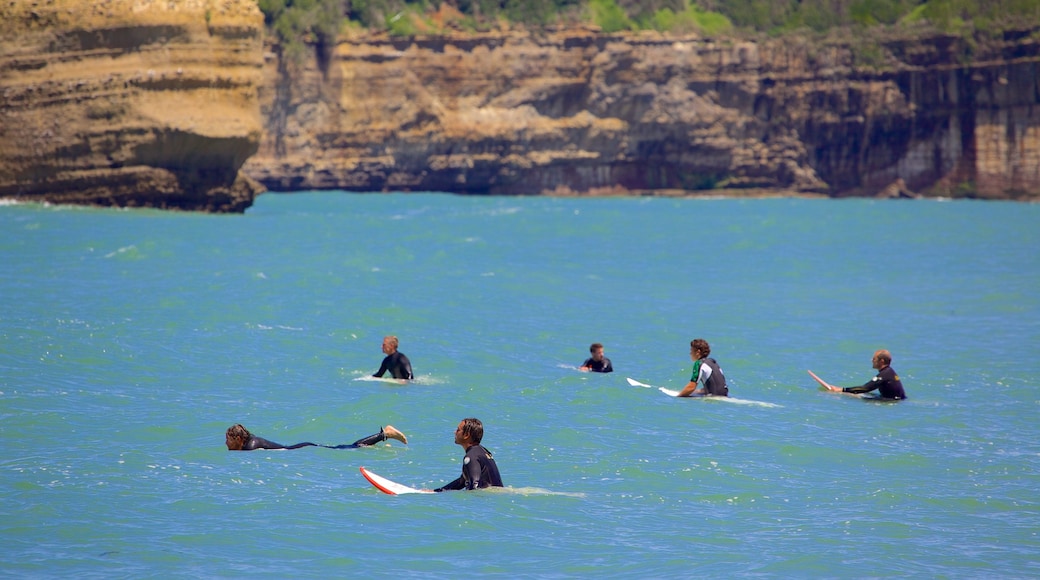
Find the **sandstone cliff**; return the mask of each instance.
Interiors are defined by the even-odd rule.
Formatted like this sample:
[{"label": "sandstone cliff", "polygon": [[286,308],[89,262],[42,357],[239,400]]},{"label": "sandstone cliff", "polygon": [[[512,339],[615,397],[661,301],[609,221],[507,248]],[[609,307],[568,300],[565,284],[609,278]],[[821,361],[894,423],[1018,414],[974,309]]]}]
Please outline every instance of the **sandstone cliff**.
[{"label": "sandstone cliff", "polygon": [[266,130],[258,152],[242,169],[271,189],[424,190],[494,194],[679,193],[822,193],[832,195],[963,195],[1040,198],[1040,44],[1033,33],[1010,34],[981,48],[954,37],[937,36],[914,40],[890,38],[875,46],[854,40],[817,43],[787,39],[749,42],[639,35],[606,35],[572,30],[537,35],[520,33],[405,39],[378,37],[343,39],[324,68],[312,61],[294,70],[269,52],[261,97]]},{"label": "sandstone cliff", "polygon": [[257,150],[262,132],[257,90],[261,78],[263,18],[253,0],[180,0],[176,2],[153,0],[17,0],[0,2],[0,197],[70,203],[218,211],[243,211],[263,187],[238,172],[245,160]]}]

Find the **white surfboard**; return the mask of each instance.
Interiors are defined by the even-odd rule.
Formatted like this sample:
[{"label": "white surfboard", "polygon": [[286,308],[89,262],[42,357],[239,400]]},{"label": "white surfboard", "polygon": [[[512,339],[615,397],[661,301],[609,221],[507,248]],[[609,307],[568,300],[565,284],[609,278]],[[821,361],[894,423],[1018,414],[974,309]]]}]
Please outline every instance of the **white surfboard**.
[{"label": "white surfboard", "polygon": [[403,385],[408,383],[408,380],[404,379],[397,379],[390,377],[378,377],[367,375],[354,378],[353,381],[368,381],[388,383]]},{"label": "white surfboard", "polygon": [[844,392],[842,388],[828,383],[819,377],[811,370],[807,370],[808,374],[824,389],[831,392],[836,392],[844,395],[867,400],[886,400],[866,393],[863,394]]},{"label": "white surfboard", "polygon": [[[705,396],[696,396],[691,398],[705,400],[725,402],[736,404],[760,406],[764,407],[777,408],[783,407],[781,405],[765,402],[737,398],[733,397]],[[635,380],[631,378],[626,378],[630,385],[645,388],[655,388],[651,385],[647,384]],[[667,395],[673,397],[678,397],[679,391],[658,387],[658,390]]]},{"label": "white surfboard", "polygon": [[364,467],[360,467],[361,474],[375,487],[384,493],[391,495],[416,494],[423,494],[436,493],[431,490],[414,488],[395,482],[371,472]]}]

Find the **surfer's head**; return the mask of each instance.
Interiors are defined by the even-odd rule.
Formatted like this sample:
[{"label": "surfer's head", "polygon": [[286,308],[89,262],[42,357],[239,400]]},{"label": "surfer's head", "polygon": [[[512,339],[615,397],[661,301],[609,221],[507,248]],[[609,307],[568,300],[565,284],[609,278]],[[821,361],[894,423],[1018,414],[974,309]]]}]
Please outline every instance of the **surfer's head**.
[{"label": "surfer's head", "polygon": [[593,360],[601,361],[603,357],[603,352],[604,346],[600,343],[593,343],[590,347],[590,353],[592,356]]},{"label": "surfer's head", "polygon": [[467,443],[471,445],[480,444],[483,434],[483,426],[480,420],[475,418],[464,418],[459,424],[455,433],[455,443],[462,445]]},{"label": "surfer's head", "polygon": [[691,341],[690,345],[691,347],[691,358],[697,360],[706,357],[710,354],[710,346],[706,340],[698,338]]},{"label": "surfer's head", "polygon": [[890,352],[886,350],[882,349],[875,352],[872,361],[874,369],[881,370],[891,365],[892,358]]},{"label": "surfer's head", "polygon": [[397,351],[399,344],[398,338],[395,336],[389,335],[384,337],[382,347],[383,353],[389,355],[394,353]]},{"label": "surfer's head", "polygon": [[242,424],[236,424],[226,430],[226,443],[228,450],[242,450],[246,443],[251,438],[251,434]]}]

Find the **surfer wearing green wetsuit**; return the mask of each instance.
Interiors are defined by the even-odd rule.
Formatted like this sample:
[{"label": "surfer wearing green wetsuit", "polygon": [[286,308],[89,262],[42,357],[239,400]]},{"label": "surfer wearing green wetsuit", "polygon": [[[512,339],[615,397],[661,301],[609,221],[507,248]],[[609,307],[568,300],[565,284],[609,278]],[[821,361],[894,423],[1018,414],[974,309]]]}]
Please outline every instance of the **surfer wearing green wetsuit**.
[{"label": "surfer wearing green wetsuit", "polygon": [[369,446],[391,439],[396,439],[407,445],[407,439],[405,435],[391,425],[384,426],[379,433],[362,438],[349,445],[343,445],[331,446],[305,442],[287,446],[253,435],[242,424],[236,424],[226,430],[226,447],[232,451],[238,450],[247,451],[262,449],[278,450],[283,449],[297,449],[303,447],[315,446],[336,449],[351,449]]},{"label": "surfer wearing green wetsuit", "polygon": [[[703,339],[694,339],[691,343],[690,357],[694,362],[692,375],[690,381],[686,386],[677,396],[681,397],[700,396],[728,396],[728,389],[724,375],[716,360],[709,357],[711,346]],[[703,384],[702,388],[697,388],[699,383]]]},{"label": "surfer wearing green wetsuit", "polygon": [[463,447],[465,451],[461,476],[455,480],[435,490],[437,492],[452,490],[470,490],[489,487],[503,487],[502,480],[496,463],[491,453],[480,444],[483,434],[483,426],[479,419],[473,418],[467,418],[460,421],[455,433],[455,443]]}]

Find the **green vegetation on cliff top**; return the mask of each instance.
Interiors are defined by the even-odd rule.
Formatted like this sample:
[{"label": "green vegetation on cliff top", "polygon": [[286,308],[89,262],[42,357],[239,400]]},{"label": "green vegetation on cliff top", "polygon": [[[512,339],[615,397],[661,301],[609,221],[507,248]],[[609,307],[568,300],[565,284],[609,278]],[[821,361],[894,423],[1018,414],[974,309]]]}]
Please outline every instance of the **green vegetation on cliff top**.
[{"label": "green vegetation on cliff top", "polygon": [[451,0],[438,4],[428,0],[257,0],[266,22],[289,56],[302,52],[305,42],[329,51],[338,33],[346,27],[383,31],[400,36],[442,33],[449,30],[477,32],[520,25],[529,28],[590,24],[608,33],[630,30],[653,30],[676,33],[697,33],[714,37],[737,31],[777,34],[808,30],[820,32],[841,28],[927,24],[939,30],[959,34],[992,33],[1009,28],[1040,24],[1040,0]]},{"label": "green vegetation on cliff top", "polygon": [[[450,0],[441,5],[425,0],[257,0],[269,24],[281,39],[309,35],[316,40],[328,39],[346,20],[368,29],[404,32],[445,27],[478,30],[492,29],[503,21],[536,27],[550,25],[587,23],[599,26],[606,32],[646,29],[711,32],[723,32],[731,27],[773,33],[809,28],[816,31],[825,31],[834,27],[886,25],[927,21],[942,29],[970,26],[983,29],[1002,28],[1009,25],[1040,21],[1040,0]],[[398,24],[402,20],[411,21],[410,25]]]}]

